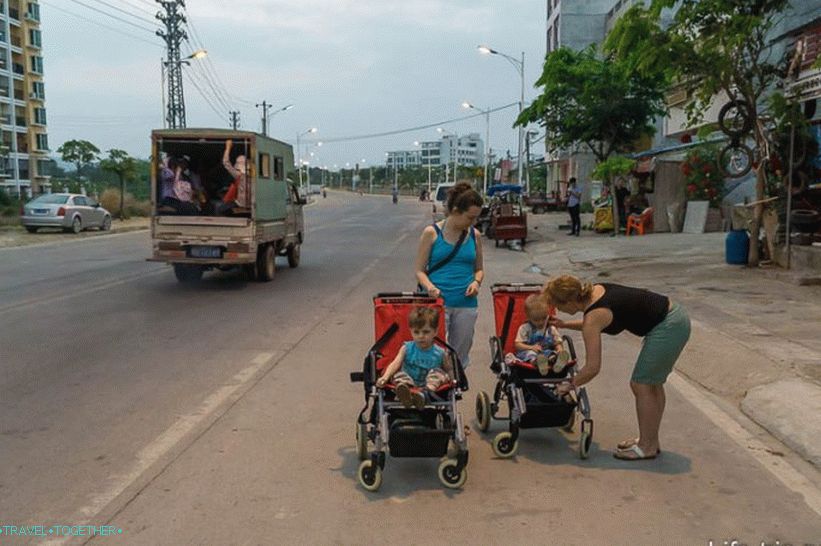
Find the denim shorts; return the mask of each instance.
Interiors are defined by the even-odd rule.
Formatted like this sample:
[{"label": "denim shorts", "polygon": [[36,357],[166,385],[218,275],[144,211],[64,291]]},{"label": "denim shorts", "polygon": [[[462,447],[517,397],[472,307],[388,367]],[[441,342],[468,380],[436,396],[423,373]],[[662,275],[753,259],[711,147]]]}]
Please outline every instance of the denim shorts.
[{"label": "denim shorts", "polygon": [[691,330],[690,319],[683,307],[678,304],[674,304],[667,314],[664,320],[653,328],[643,339],[642,348],[632,374],[631,381],[642,384],[663,384],[671,372],[680,354],[688,341]]}]

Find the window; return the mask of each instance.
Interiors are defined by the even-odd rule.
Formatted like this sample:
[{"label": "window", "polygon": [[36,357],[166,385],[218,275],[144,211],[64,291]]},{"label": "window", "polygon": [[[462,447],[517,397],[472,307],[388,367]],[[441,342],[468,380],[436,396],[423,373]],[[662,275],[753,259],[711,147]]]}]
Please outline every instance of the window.
[{"label": "window", "polygon": [[87,206],[87,202],[85,197],[83,196],[75,196],[73,199],[73,204],[76,206]]},{"label": "window", "polygon": [[258,166],[259,176],[262,178],[271,178],[271,165],[270,160],[271,158],[270,154],[264,153],[258,153]]},{"label": "window", "polygon": [[33,2],[29,2],[28,5],[26,17],[30,19],[36,21],[40,22],[40,15],[39,4]]},{"label": "window", "polygon": [[44,82],[32,82],[32,97],[37,99],[41,99],[41,100],[45,99]]},{"label": "window", "polygon": [[34,46],[39,48],[42,45],[41,40],[41,31],[36,29],[29,29],[29,45]]},{"label": "window", "polygon": [[39,74],[43,74],[43,58],[40,56],[31,56],[31,68],[32,72]]},{"label": "window", "polygon": [[94,198],[90,197],[86,197],[86,204],[89,206],[93,207],[97,206],[98,203]]},{"label": "window", "polygon": [[46,108],[34,108],[34,114],[36,124],[45,125],[47,124],[46,117]]},{"label": "window", "polygon": [[274,179],[278,180],[282,180],[285,176],[284,169],[284,162],[282,157],[276,156],[274,158]]},{"label": "window", "polygon": [[38,150],[45,151],[49,151],[48,144],[47,134],[40,133],[36,135],[36,146]]}]

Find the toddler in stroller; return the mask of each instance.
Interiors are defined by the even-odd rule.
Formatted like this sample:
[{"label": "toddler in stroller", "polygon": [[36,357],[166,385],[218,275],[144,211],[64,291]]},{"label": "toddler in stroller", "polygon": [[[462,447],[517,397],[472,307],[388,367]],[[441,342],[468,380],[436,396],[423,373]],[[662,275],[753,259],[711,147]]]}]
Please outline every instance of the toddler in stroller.
[{"label": "toddler in stroller", "polygon": [[360,484],[368,491],[377,491],[381,485],[387,450],[392,457],[442,457],[438,470],[439,480],[448,488],[460,488],[466,482],[468,454],[466,435],[457,405],[468,385],[457,355],[444,341],[443,301],[426,295],[409,293],[377,294],[374,300],[376,341],[365,358],[362,372],[351,373],[351,380],[364,383],[366,402],[356,421],[356,449],[361,463],[357,473]]},{"label": "toddler in stroller", "polygon": [[[508,284],[496,284],[492,288],[496,329],[496,335],[490,338],[492,361],[490,367],[497,378],[492,401],[485,391],[479,392],[476,399],[476,415],[479,429],[484,433],[490,428],[491,420],[507,420],[509,424],[508,430],[495,435],[492,446],[497,457],[506,458],[514,456],[518,448],[519,429],[534,428],[563,427],[569,433],[574,427],[577,413],[582,416],[579,450],[580,458],[587,458],[592,441],[593,422],[590,416],[590,406],[585,387],[580,387],[565,395],[558,392],[558,387],[576,374],[576,355],[572,340],[566,336],[559,337],[557,330],[553,335],[566,356],[547,363],[547,373],[543,373],[533,362],[518,358],[514,353],[516,342],[511,334],[513,325],[527,322],[526,301],[540,297],[541,285],[512,283]],[[504,400],[508,409],[508,416],[497,416]],[[546,309],[545,316],[551,311]]]},{"label": "toddler in stroller", "polygon": [[527,319],[518,329],[514,344],[517,351],[515,357],[523,362],[535,363],[541,375],[546,375],[551,371],[559,374],[567,364],[570,355],[564,350],[562,340],[556,327],[547,325],[548,313],[548,306],[545,300],[536,294],[531,294],[524,301],[525,312]]}]

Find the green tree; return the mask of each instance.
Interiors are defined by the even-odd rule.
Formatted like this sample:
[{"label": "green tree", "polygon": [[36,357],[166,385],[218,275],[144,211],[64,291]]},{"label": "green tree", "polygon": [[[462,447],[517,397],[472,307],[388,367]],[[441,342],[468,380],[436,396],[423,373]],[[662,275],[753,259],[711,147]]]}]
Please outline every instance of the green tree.
[{"label": "green tree", "polygon": [[[654,74],[662,71],[690,92],[692,100],[686,108],[690,124],[698,123],[718,93],[723,92],[732,100],[744,100],[750,105],[753,118],[758,119],[765,95],[782,76],[786,65],[783,59],[773,58],[770,34],[790,4],[788,0],[693,0],[685,2],[674,0],[651,0],[646,4],[636,4],[616,23],[603,48],[643,74]],[[759,261],[758,244],[763,205],[757,204],[751,229],[749,264],[756,267]],[[764,169],[758,169],[756,187],[757,201],[763,200],[765,192]],[[767,137],[756,123],[753,132],[757,146],[763,150]],[[662,15],[675,8],[671,19],[662,22]]]},{"label": "green tree", "polygon": [[78,179],[82,173],[82,168],[98,159],[100,151],[95,145],[88,141],[84,140],[70,140],[65,142],[58,148],[57,152],[61,154],[62,160],[74,164],[76,169]]},{"label": "green tree", "polygon": [[117,149],[110,149],[108,152],[109,156],[100,162],[101,169],[116,174],[119,180],[120,186],[120,201],[118,217],[121,221],[125,219],[124,205],[125,185],[127,179],[134,179],[137,175],[137,164],[136,160],[123,150]]},{"label": "green tree", "polygon": [[579,52],[566,48],[558,48],[546,57],[541,77],[535,83],[543,89],[542,94],[517,118],[516,125],[538,123],[546,129],[549,136],[549,144],[552,149],[561,149],[578,144],[586,144],[601,163],[612,154],[630,151],[641,137],[653,135],[655,131],[654,121],[656,116],[662,113],[665,85],[664,72],[638,73],[631,64],[615,58],[603,58],[592,46]]}]

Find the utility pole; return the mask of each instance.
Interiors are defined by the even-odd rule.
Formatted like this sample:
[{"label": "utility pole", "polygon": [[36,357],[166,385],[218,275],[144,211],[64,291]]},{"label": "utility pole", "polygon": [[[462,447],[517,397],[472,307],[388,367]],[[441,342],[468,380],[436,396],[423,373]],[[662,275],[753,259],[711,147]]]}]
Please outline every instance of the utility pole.
[{"label": "utility pole", "polygon": [[187,40],[187,35],[181,26],[187,22],[184,16],[178,11],[179,7],[185,7],[184,0],[155,0],[164,9],[166,13],[159,12],[155,17],[165,25],[165,30],[157,30],[156,34],[166,42],[167,55],[164,65],[167,69],[168,91],[168,102],[166,115],[168,127],[173,128],[186,128],[182,72],[181,65],[187,61],[180,60],[180,46],[183,40]]},{"label": "utility pole", "polygon": [[237,130],[238,129],[240,124],[239,119],[239,111],[233,111],[229,112],[231,119],[231,125],[233,130]]},{"label": "utility pole", "polygon": [[262,134],[267,136],[267,124],[268,114],[267,112],[271,105],[264,100],[261,104],[257,104],[255,105],[257,108],[262,107],[263,112],[262,119]]}]

